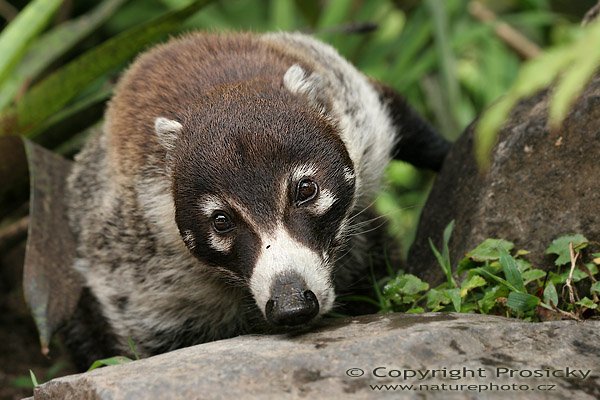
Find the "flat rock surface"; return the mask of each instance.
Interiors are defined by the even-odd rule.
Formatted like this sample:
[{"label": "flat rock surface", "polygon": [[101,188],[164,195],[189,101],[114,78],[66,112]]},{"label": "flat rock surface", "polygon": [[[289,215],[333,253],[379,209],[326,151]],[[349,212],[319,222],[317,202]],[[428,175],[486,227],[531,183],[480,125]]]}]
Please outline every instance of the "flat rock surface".
[{"label": "flat rock surface", "polygon": [[301,398],[336,399],[406,398],[475,399],[498,398],[557,399],[600,399],[600,321],[562,321],[535,323],[484,315],[430,313],[426,314],[385,314],[326,321],[310,332],[296,335],[244,336],[196,346],[118,366],[109,367],[82,374],[55,379],[37,388],[34,393],[35,399],[240,399],[257,398],[274,399]]}]

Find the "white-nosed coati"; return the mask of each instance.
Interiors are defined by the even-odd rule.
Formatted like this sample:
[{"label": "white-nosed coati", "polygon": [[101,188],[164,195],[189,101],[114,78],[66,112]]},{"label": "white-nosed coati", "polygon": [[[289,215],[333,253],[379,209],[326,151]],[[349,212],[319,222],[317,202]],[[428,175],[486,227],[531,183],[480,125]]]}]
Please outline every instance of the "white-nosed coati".
[{"label": "white-nosed coati", "polygon": [[278,327],[296,327],[311,323],[334,307],[336,296],[370,289],[370,270],[383,271],[385,232],[374,222],[371,207],[386,165],[394,156],[419,166],[438,170],[449,147],[392,89],[366,78],[329,46],[304,34],[216,34],[194,33],[170,41],[140,56],[123,76],[108,107],[103,132],[91,138],[77,159],[69,181],[69,219],[79,243],[75,268],[84,278],[85,288],[75,316],[64,331],[80,368],[86,368],[92,360],[127,352],[127,342],[130,337],[143,357],[198,343]]}]

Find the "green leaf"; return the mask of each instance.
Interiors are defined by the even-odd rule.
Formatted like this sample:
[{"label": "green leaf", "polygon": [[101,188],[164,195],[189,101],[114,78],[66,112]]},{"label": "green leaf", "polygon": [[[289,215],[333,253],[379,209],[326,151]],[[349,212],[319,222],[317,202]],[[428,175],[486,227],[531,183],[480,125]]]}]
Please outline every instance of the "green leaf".
[{"label": "green leaf", "polygon": [[599,305],[587,297],[585,297],[579,301],[578,301],[574,304],[579,305],[585,307],[589,309],[597,309]]},{"label": "green leaf", "polygon": [[466,281],[461,285],[460,294],[460,296],[464,298],[468,293],[470,291],[475,288],[484,286],[488,283],[487,282],[484,278],[479,275],[473,275]]},{"label": "green leaf", "polygon": [[384,293],[400,293],[404,294],[409,295],[417,294],[423,291],[425,291],[429,288],[429,284],[423,281],[419,278],[411,274],[403,274],[395,278],[387,284],[384,289]]},{"label": "green leaf", "polygon": [[91,95],[85,97],[80,101],[76,101],[72,102],[55,114],[50,117],[28,133],[29,138],[42,146],[56,150],[56,147],[60,144],[65,145],[66,141],[71,139],[76,134],[90,126],[88,124],[101,119],[106,101],[109,99],[112,93],[112,86],[98,89]]},{"label": "green leaf", "polygon": [[504,275],[507,281],[519,292],[524,293],[526,292],[521,274],[517,268],[517,264],[514,258],[504,248],[500,248],[499,251],[500,254],[499,261],[502,266]]},{"label": "green leaf", "polygon": [[479,167],[487,170],[491,161],[491,152],[497,140],[497,134],[512,109],[519,100],[532,95],[551,84],[562,70],[570,67],[573,60],[573,46],[565,45],[548,50],[540,56],[526,62],[521,69],[515,83],[508,93],[482,115],[475,128],[474,143],[475,154]]},{"label": "green leaf", "polygon": [[535,280],[537,280],[545,277],[547,273],[545,271],[537,269],[531,269],[522,273],[522,278],[524,282],[525,285]]},{"label": "green leaf", "polygon": [[514,243],[501,239],[486,239],[474,249],[467,253],[467,257],[468,257],[477,262],[494,261],[499,259],[501,250],[509,251],[514,248]]},{"label": "green leaf", "polygon": [[588,241],[583,235],[579,234],[575,234],[573,235],[568,235],[562,236],[554,240],[550,246],[546,249],[545,254],[554,254],[559,256],[555,261],[555,265],[559,266],[570,263],[570,255],[569,244],[573,242],[573,248],[575,253],[588,246]]},{"label": "green leaf", "polygon": [[518,252],[515,258],[517,265],[517,267],[521,273],[523,273],[528,270],[532,267],[532,264],[528,261],[520,258],[516,258],[519,256]]},{"label": "green leaf", "polygon": [[600,281],[593,283],[590,288],[590,293],[595,293],[600,294]]},{"label": "green leaf", "polygon": [[454,289],[446,289],[445,291],[452,301],[454,309],[456,312],[460,312],[461,310],[462,299],[460,295],[460,289],[456,288],[452,288]]},{"label": "green leaf", "polygon": [[507,306],[515,311],[520,312],[527,312],[533,309],[540,303],[540,299],[537,297],[526,293],[510,292],[508,296]]},{"label": "green leaf", "polygon": [[443,235],[443,253],[440,253],[433,243],[430,237],[429,242],[431,249],[435,256],[439,264],[446,276],[447,281],[451,286],[456,287],[458,286],[452,275],[452,269],[448,246],[454,226],[454,219],[445,227]]},{"label": "green leaf", "polygon": [[487,269],[483,268],[477,268],[472,270],[471,271],[471,272],[476,273],[478,273],[491,279],[494,280],[502,285],[503,285],[511,291],[515,292],[519,292],[519,290],[506,280],[488,271]]},{"label": "green leaf", "polygon": [[[428,42],[432,39],[433,33],[433,27],[431,21],[424,8],[418,8],[406,22],[400,37],[398,39],[398,44],[402,44],[397,48],[396,60],[389,70],[386,81],[394,83],[401,79],[406,82],[407,81],[411,82],[414,78],[404,80],[403,75],[410,73],[417,62],[414,60],[423,59],[423,52],[428,49]],[[431,58],[436,59],[435,53],[433,51],[429,53]],[[422,70],[429,69],[422,67]]]},{"label": "green leaf", "polygon": [[457,267],[456,272],[459,276],[462,272],[469,270],[473,268],[477,268],[480,264],[474,261],[470,258],[468,257],[464,257],[459,263]]},{"label": "green leaf", "polygon": [[[198,0],[191,5],[180,10],[174,11],[130,29],[110,39],[82,55],[51,75],[35,86],[17,103],[16,107],[7,109],[0,117],[0,135],[8,132],[24,134],[33,129],[40,123],[60,110],[84,88],[101,76],[124,63],[142,49],[170,32],[176,31],[183,21],[210,2],[212,0]],[[16,121],[16,126],[10,126],[7,121]]]},{"label": "green leaf", "polygon": [[121,356],[117,356],[109,358],[94,361],[90,367],[89,367],[88,371],[91,371],[97,368],[103,367],[106,366],[111,366],[125,364],[133,361],[133,360],[127,357]]},{"label": "green leaf", "polygon": [[477,303],[481,312],[485,314],[489,313],[496,305],[496,299],[500,297],[505,297],[509,291],[503,286],[498,285],[491,288],[485,290],[484,296]]},{"label": "green leaf", "polygon": [[474,135],[474,153],[477,163],[482,170],[487,170],[491,163],[491,157],[492,151],[497,141],[498,131],[503,125],[512,109],[516,104],[518,99],[514,94],[509,93],[500,99],[487,110],[484,113],[476,124]]},{"label": "green leaf", "polygon": [[572,56],[571,65],[565,72],[555,88],[549,108],[549,120],[550,126],[556,129],[566,117],[571,106],[585,87],[586,83],[589,81],[600,64],[600,26],[600,20],[597,20],[586,29],[584,36],[575,44],[570,48]]},{"label": "green leaf", "polygon": [[548,282],[545,289],[544,290],[543,295],[544,303],[555,306],[558,305],[558,296],[555,285],[551,282]]},{"label": "green leaf", "polygon": [[6,78],[20,59],[30,42],[34,38],[43,30],[50,20],[61,4],[63,0],[35,0],[30,2],[4,30],[0,33],[0,85],[2,85]]},{"label": "green leaf", "polygon": [[[565,283],[569,276],[571,270],[568,270],[558,274],[551,272],[549,274],[549,280],[555,284],[561,284]],[[588,274],[580,269],[579,268],[575,268],[572,275],[573,282],[576,283],[584,279],[588,279]]]},{"label": "green leaf", "polygon": [[31,381],[34,387],[40,386],[39,385],[38,381],[35,375],[31,369],[29,371],[31,379]]},{"label": "green leaf", "polygon": [[95,30],[111,16],[126,0],[105,0],[93,10],[77,18],[67,21],[41,36],[33,42],[19,64],[0,89],[0,110],[6,107],[14,97],[18,90],[22,88],[27,82],[31,82],[43,71],[60,57],[65,54]]},{"label": "green leaf", "polygon": [[443,234],[443,252],[442,254],[448,265],[450,263],[449,247],[449,243],[454,227],[455,222],[453,219],[445,228]]},{"label": "green leaf", "polygon": [[127,343],[128,341],[128,346],[131,352],[134,356],[136,360],[138,360],[140,359],[139,355],[137,351],[137,347],[132,337],[128,337]]},{"label": "green leaf", "polygon": [[427,308],[434,312],[438,311],[444,308],[445,305],[449,304],[452,300],[448,295],[445,290],[430,289],[427,294],[427,302],[426,304]]},{"label": "green leaf", "polygon": [[423,313],[426,311],[421,307],[414,307],[406,311],[406,313],[415,313],[413,314],[419,313]]}]

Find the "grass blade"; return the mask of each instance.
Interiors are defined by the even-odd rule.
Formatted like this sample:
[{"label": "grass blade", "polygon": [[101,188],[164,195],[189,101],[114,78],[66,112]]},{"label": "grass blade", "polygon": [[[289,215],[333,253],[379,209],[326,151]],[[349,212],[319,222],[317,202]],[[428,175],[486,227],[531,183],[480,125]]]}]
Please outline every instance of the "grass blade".
[{"label": "grass blade", "polygon": [[443,119],[452,125],[446,127],[446,133],[455,138],[459,135],[462,127],[470,121],[460,121],[460,117],[457,113],[457,105],[460,104],[460,92],[455,65],[455,58],[448,39],[449,35],[447,25],[447,6],[446,2],[440,2],[436,0],[425,0],[425,4],[433,20],[433,31],[435,39],[435,44],[438,55],[439,64],[441,72],[441,82],[444,89],[442,92],[445,102],[447,114]]},{"label": "grass blade", "polygon": [[36,37],[46,26],[62,2],[62,0],[34,0],[28,4],[6,28],[2,32],[0,36],[0,75],[0,85],[2,84],[12,69],[20,59],[32,39]]}]

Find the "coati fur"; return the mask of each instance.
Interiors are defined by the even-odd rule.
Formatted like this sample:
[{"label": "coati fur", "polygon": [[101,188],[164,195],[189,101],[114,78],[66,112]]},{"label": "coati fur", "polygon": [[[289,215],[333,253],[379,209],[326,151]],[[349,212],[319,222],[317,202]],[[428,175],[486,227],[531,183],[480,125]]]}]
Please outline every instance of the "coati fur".
[{"label": "coati fur", "polygon": [[128,352],[128,339],[132,339],[142,357],[200,343],[273,328],[288,329],[309,324],[334,308],[337,294],[364,293],[370,289],[370,269],[380,275],[384,271],[386,235],[371,208],[387,163],[394,157],[410,161],[417,166],[438,170],[449,147],[392,89],[362,75],[331,47],[307,35],[296,33],[249,34],[217,34],[195,33],[171,40],[141,55],[123,75],[108,106],[102,133],[91,137],[79,155],[68,181],[69,223],[77,238],[77,257],[74,267],[82,276],[86,285],[74,316],[65,329],[66,340],[80,368],[85,369],[94,360]]}]

